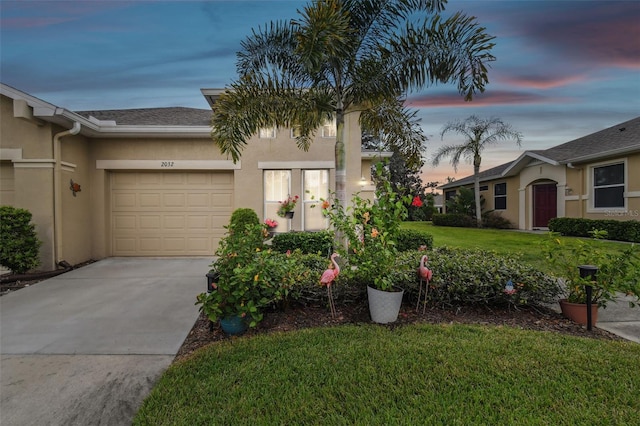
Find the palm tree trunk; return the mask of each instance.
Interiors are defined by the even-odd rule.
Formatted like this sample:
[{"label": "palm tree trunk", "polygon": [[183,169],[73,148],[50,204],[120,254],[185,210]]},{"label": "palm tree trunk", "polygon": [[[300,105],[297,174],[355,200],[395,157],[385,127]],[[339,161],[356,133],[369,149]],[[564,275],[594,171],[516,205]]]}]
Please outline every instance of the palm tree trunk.
[{"label": "palm tree trunk", "polygon": [[344,144],[345,136],[344,113],[343,109],[336,109],[336,133],[335,156],[335,187],[336,197],[339,201],[341,206],[346,206],[346,167],[345,142]]},{"label": "palm tree trunk", "polygon": [[475,203],[476,215],[477,227],[482,227],[481,205],[480,194],[480,181],[479,174],[480,166],[474,164],[474,185]]},{"label": "palm tree trunk", "polygon": [[[335,195],[342,209],[346,208],[347,199],[346,192],[346,171],[345,136],[344,113],[342,108],[336,109],[336,133],[335,156]],[[334,235],[335,240],[334,243],[336,247],[347,248],[347,241],[345,236],[338,230],[334,230],[336,231]]]}]

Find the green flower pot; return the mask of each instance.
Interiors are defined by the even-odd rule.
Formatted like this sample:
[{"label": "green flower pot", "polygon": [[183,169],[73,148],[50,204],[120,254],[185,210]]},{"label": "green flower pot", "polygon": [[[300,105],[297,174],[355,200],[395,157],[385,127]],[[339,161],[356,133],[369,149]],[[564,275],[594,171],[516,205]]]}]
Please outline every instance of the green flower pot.
[{"label": "green flower pot", "polygon": [[222,329],[226,334],[231,335],[240,335],[244,333],[248,328],[246,323],[242,317],[238,316],[233,316],[220,319],[220,324]]}]

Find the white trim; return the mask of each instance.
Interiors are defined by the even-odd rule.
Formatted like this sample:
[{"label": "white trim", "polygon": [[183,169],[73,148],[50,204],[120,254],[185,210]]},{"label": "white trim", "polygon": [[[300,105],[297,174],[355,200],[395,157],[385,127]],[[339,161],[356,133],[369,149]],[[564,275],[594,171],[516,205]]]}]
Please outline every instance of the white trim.
[{"label": "white trim", "polygon": [[13,160],[13,161],[22,159],[22,149],[20,148],[0,148],[0,160]]},{"label": "white trim", "polygon": [[75,172],[75,170],[77,167],[77,165],[76,164],[63,161],[61,161],[61,169],[65,171],[71,172]]},{"label": "white trim", "polygon": [[258,162],[258,169],[267,169],[271,170],[284,169],[335,169],[335,161],[272,161],[270,162]]},{"label": "white trim", "polygon": [[13,164],[15,168],[54,168],[56,161],[53,159],[21,159],[19,160],[13,160]]},{"label": "white trim", "polygon": [[568,195],[570,196],[565,196],[565,201],[575,201],[580,200],[580,196],[578,195]]},{"label": "white trim", "polygon": [[523,188],[518,188],[519,197],[518,202],[519,206],[518,215],[519,229],[527,229],[526,218],[526,201],[527,187]]},{"label": "white trim", "polygon": [[241,169],[241,162],[235,163],[230,160],[175,160],[167,159],[165,160],[96,160],[96,169],[121,170],[179,170],[237,170]]},{"label": "white trim", "polygon": [[631,191],[623,193],[625,194],[623,195],[628,198],[636,198],[640,197],[640,191]]},{"label": "white trim", "polygon": [[[590,164],[586,167],[587,177],[587,187],[588,197],[584,198],[590,201],[587,204],[586,213],[596,213],[594,214],[605,213],[611,211],[626,211],[628,208],[628,197],[626,196],[629,183],[628,172],[628,162],[626,157],[608,160]],[[623,198],[624,206],[608,207],[594,207],[595,199],[594,176],[594,171],[596,168],[605,167],[622,163],[624,167],[624,180],[623,187],[624,185]]]}]

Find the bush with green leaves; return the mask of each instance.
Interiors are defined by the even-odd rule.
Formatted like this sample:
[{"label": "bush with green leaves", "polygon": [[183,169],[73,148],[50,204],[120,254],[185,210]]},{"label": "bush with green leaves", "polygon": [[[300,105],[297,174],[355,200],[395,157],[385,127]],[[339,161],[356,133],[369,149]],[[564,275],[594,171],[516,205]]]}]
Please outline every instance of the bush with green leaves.
[{"label": "bush with green leaves", "polygon": [[433,236],[428,233],[420,231],[408,229],[400,229],[397,234],[396,248],[400,251],[416,250],[423,246],[428,248],[433,247]]},{"label": "bush with green leaves", "polygon": [[268,235],[265,225],[260,223],[255,212],[250,209],[237,209],[232,215],[226,235],[220,242],[215,254],[218,258],[211,266],[211,272],[218,275],[215,291],[198,294],[196,304],[203,305],[199,308],[210,320],[214,322],[221,318],[236,316],[246,318],[247,324],[253,327],[262,320],[263,316],[261,309],[274,301],[281,293],[279,286],[274,285],[266,275],[257,275],[260,270],[269,268],[274,265],[265,262],[266,257],[262,255]]},{"label": "bush with green leaves", "polygon": [[611,240],[634,242],[640,242],[640,221],[636,220],[621,221],[615,220],[596,220],[592,219],[563,217],[561,218],[554,218],[550,220],[548,226],[550,231],[568,236],[589,237],[591,232],[595,230],[607,231],[607,238]]},{"label": "bush with green leaves", "polygon": [[279,252],[285,253],[288,251],[300,250],[304,253],[312,253],[324,255],[331,255],[333,248],[333,235],[328,231],[322,231],[318,232],[292,232],[277,234],[272,241],[272,249]]},{"label": "bush with green leaves", "polygon": [[[592,285],[592,302],[601,307],[606,307],[607,302],[614,300],[620,293],[636,297],[636,302],[629,301],[629,305],[633,306],[640,301],[640,247],[634,244],[624,245],[617,252],[610,252],[602,249],[600,239],[607,238],[607,231],[594,230],[589,233],[593,238],[589,240],[559,238],[559,234],[550,232],[547,239],[542,243],[542,251],[558,276],[564,280],[566,290],[565,295],[568,302],[573,303],[586,303],[587,298],[585,285]],[[579,271],[579,265],[592,265],[598,268],[595,283],[588,277],[581,277]]]},{"label": "bush with green leaves", "polygon": [[253,209],[247,208],[239,208],[234,210],[231,216],[230,221],[230,225],[237,229],[242,230],[247,225],[257,225],[261,223],[256,213]]},{"label": "bush with green leaves", "polygon": [[456,213],[451,213],[441,214],[437,213],[433,215],[432,220],[433,225],[438,226],[461,227],[476,227],[477,225],[476,220],[472,217],[466,214]]},{"label": "bush with green leaves", "polygon": [[487,228],[500,229],[511,229],[516,228],[509,220],[505,218],[499,213],[495,211],[490,211],[482,213],[482,221],[483,227]]},{"label": "bush with green leaves", "polygon": [[[429,303],[443,306],[460,305],[512,306],[531,305],[539,305],[556,302],[561,290],[556,279],[533,268],[522,262],[517,255],[504,256],[488,251],[440,247],[428,252],[420,251],[404,252],[399,255],[396,264],[396,269],[405,273],[398,272],[398,276],[404,279],[400,284],[410,296],[417,298],[419,282],[417,272],[421,257],[428,254],[428,266],[433,272],[428,298]],[[508,281],[512,282],[515,292],[504,291]]]},{"label": "bush with green leaves", "polygon": [[25,273],[30,270],[35,268],[40,264],[39,255],[39,249],[42,243],[37,236],[35,225],[31,223],[32,215],[28,210],[6,206],[0,206],[0,264],[15,273]]}]

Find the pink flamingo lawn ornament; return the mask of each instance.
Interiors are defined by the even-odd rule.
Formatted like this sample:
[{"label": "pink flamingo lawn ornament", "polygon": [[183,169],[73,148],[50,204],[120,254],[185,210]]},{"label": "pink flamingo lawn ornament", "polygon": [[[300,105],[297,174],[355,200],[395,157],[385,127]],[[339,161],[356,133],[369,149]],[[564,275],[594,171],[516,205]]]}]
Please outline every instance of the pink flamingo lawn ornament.
[{"label": "pink flamingo lawn ornament", "polygon": [[420,279],[420,283],[418,301],[416,308],[416,311],[418,311],[421,297],[422,293],[422,283],[426,281],[424,296],[423,315],[426,310],[427,292],[428,294],[429,282],[433,275],[432,270],[428,268],[428,256],[424,254],[421,258],[420,265],[418,269],[418,274]]},{"label": "pink flamingo lawn ornament", "polygon": [[340,272],[340,268],[338,264],[335,259],[338,255],[337,253],[333,253],[330,258],[332,263],[329,269],[325,270],[321,277],[320,282],[321,285],[326,285],[327,289],[328,298],[332,315],[332,318],[335,318],[336,314],[334,301],[333,298],[331,286],[333,282]]}]

